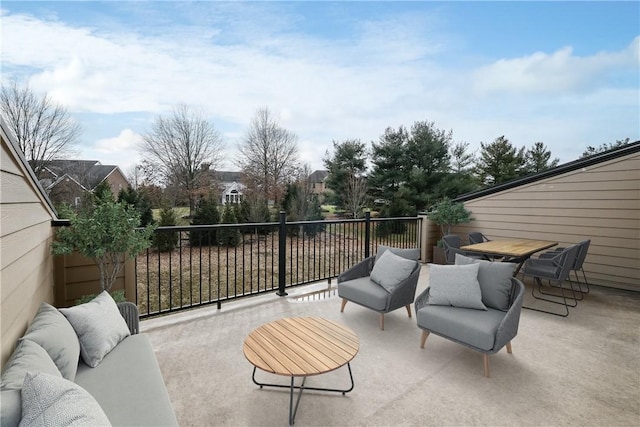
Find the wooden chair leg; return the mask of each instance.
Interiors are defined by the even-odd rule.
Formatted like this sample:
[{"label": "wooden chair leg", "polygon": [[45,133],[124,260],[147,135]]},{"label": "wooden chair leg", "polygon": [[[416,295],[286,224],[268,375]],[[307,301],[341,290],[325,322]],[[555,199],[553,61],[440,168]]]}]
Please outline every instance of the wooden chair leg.
[{"label": "wooden chair leg", "polygon": [[483,354],[483,362],[484,372],[484,376],[488,378],[490,377],[489,370],[489,363],[488,354],[484,353]]},{"label": "wooden chair leg", "polygon": [[510,355],[512,352],[511,341],[506,344],[507,351]]},{"label": "wooden chair leg", "polygon": [[430,333],[426,330],[423,330],[422,332],[420,348],[424,348],[426,341]]},{"label": "wooden chair leg", "polygon": [[340,312],[343,312],[345,307],[347,303],[347,299],[343,298],[342,300]]},{"label": "wooden chair leg", "polygon": [[380,316],[380,329],[383,330],[384,330],[384,313],[381,313]]},{"label": "wooden chair leg", "polygon": [[407,304],[406,307],[408,313],[408,317],[410,318],[412,317],[411,308],[410,304]]}]

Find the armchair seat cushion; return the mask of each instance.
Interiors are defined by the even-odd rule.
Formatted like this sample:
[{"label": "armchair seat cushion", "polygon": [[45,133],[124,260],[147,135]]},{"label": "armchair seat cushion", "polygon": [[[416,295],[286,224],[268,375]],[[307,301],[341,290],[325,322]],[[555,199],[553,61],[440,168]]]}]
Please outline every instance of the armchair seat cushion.
[{"label": "armchair seat cushion", "polygon": [[389,292],[377,284],[371,281],[369,277],[363,277],[339,283],[338,292],[340,297],[357,303],[377,311],[384,311],[386,308],[389,296]]},{"label": "armchair seat cushion", "polygon": [[431,332],[489,353],[493,349],[498,328],[505,315],[502,311],[490,308],[486,311],[473,309],[444,306],[428,305],[417,310],[417,322],[419,326]]}]

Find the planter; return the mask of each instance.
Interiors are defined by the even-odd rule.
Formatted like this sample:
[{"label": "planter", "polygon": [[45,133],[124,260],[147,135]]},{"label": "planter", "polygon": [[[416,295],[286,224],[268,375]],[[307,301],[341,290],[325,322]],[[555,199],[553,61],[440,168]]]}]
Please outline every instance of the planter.
[{"label": "planter", "polygon": [[445,265],[447,264],[445,255],[445,251],[443,247],[439,246],[433,246],[433,256],[432,263],[436,264]]}]

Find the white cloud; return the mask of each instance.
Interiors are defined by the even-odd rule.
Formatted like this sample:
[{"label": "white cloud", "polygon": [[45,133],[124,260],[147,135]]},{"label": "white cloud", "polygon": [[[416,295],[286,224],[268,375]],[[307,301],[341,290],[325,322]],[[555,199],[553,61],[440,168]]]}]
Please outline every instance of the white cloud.
[{"label": "white cloud", "polygon": [[591,56],[574,56],[572,47],[565,47],[551,54],[537,52],[524,57],[508,59],[502,59],[492,64],[481,67],[473,73],[475,92],[485,94],[500,92],[523,93],[552,93],[581,90],[597,87],[607,83],[603,77],[607,72],[618,69],[638,69],[638,57],[640,49],[640,37],[636,37],[628,47],[618,52],[601,52]]},{"label": "white cloud", "polygon": [[90,146],[86,147],[78,147],[82,149],[81,156],[86,159],[98,159],[102,164],[119,166],[125,173],[140,161],[140,156],[138,152],[138,147],[142,141],[142,136],[130,129],[123,129],[116,137],[100,139]]}]

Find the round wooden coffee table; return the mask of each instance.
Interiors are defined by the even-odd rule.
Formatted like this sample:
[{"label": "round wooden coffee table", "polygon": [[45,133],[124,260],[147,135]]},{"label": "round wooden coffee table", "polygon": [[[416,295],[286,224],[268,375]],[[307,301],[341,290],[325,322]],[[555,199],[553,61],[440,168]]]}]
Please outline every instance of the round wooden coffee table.
[{"label": "round wooden coffee table", "polygon": [[[345,393],[352,391],[354,386],[350,363],[358,352],[359,342],[357,335],[350,329],[335,322],[317,317],[293,317],[276,320],[261,326],[251,332],[244,341],[243,352],[248,361],[254,366],[252,378],[253,382],[261,387],[277,387],[290,389],[289,424],[293,424],[303,390],[312,390]],[[346,364],[348,368],[351,385],[349,389],[336,389],[304,387],[306,377],[326,373],[337,369]],[[256,368],[273,374],[291,377],[290,385],[261,383],[255,380]],[[294,388],[300,392],[294,409],[293,404]],[[303,377],[302,382],[299,386],[294,383],[295,377]]]}]

